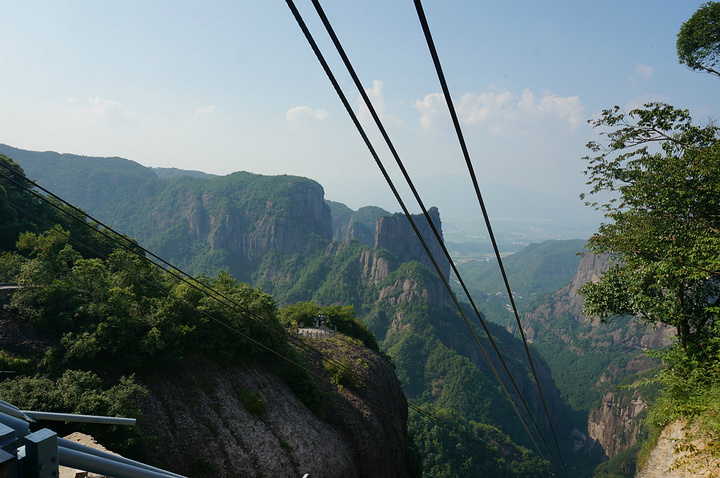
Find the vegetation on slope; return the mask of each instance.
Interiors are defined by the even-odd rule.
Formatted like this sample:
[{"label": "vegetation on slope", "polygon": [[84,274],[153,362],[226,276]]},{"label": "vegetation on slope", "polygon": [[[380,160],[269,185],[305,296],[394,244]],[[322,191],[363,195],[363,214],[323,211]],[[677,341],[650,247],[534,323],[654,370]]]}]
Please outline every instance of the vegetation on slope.
[{"label": "vegetation on slope", "polygon": [[[616,106],[590,123],[603,130],[607,143],[588,143],[593,156],[586,157],[590,194],[607,191],[613,194],[609,202],[592,204],[603,212],[608,220],[588,242],[592,252],[613,254],[619,260],[597,282],[586,284],[581,291],[585,297],[584,307],[587,315],[608,318],[631,315],[651,323],[664,323],[677,328],[678,343],[660,355],[665,366],[656,379],[665,387],[652,411],[652,422],[662,427],[678,417],[697,418],[717,437],[720,372],[720,261],[720,219],[717,214],[720,204],[720,129],[713,122],[703,126],[694,125],[688,111],[660,103],[651,103],[626,113]],[[707,2],[680,29],[677,44],[679,60],[693,69],[717,75],[714,68],[720,55],[720,2]],[[717,460],[720,456],[717,439],[712,438],[711,450]]]},{"label": "vegetation on slope", "polygon": [[[532,244],[515,253],[504,258],[503,263],[517,306],[521,310],[548,294],[554,292],[563,287],[571,280],[578,268],[580,256],[586,241],[582,240],[565,240],[563,241],[547,241],[537,244]],[[500,274],[497,262],[493,261],[470,261],[459,265],[458,268],[475,302],[482,308],[489,320],[504,325],[516,322],[508,306],[509,300],[505,284]]]},{"label": "vegetation on slope", "polygon": [[[0,383],[0,395],[22,407],[35,407],[66,412],[109,414],[130,412],[137,415],[133,400],[143,390],[133,381],[132,374],[148,374],[177,365],[189,354],[200,353],[222,363],[260,362],[276,371],[311,410],[321,412],[324,400],[310,375],[301,368],[277,357],[284,356],[302,364],[302,359],[276,331],[282,330],[272,297],[223,273],[214,278],[200,277],[202,282],[223,296],[222,300],[210,297],[151,264],[142,257],[121,247],[77,222],[67,219],[26,192],[18,193],[4,181],[1,193],[15,206],[37,209],[37,220],[57,219],[74,226],[65,230],[61,223],[42,233],[31,232],[42,227],[34,223],[27,223],[28,232],[18,232],[14,247],[5,250],[0,258],[3,280],[17,283],[20,287],[11,297],[7,310],[42,334],[50,348],[39,356],[19,357],[7,352],[2,353],[3,368],[17,371],[20,378]],[[120,451],[138,443],[139,436],[125,436],[107,428],[101,435]],[[2,226],[18,224],[18,216],[6,212],[0,215]],[[92,245],[91,249],[72,247],[71,240]],[[18,170],[18,166],[3,156],[2,161]],[[228,308],[228,299],[235,305]]]},{"label": "vegetation on slope", "polygon": [[[283,304],[309,301],[341,319],[349,315],[352,320],[338,321],[338,327],[351,326],[368,345],[373,346],[371,337],[358,326],[347,306],[366,320],[370,329],[384,339],[394,337],[379,348],[397,352],[400,362],[396,369],[402,377],[419,377],[417,403],[440,409],[453,409],[462,419],[492,427],[521,448],[530,442],[498,387],[486,378],[487,371],[475,362],[476,346],[467,344],[467,332],[447,332],[463,325],[459,316],[422,298],[410,304],[407,300],[399,300],[408,279],[417,292],[437,289],[437,279],[418,262],[403,264],[387,251],[377,251],[356,241],[329,244],[321,237],[312,243],[312,234],[307,245],[293,255],[272,248],[261,263],[248,270],[258,270],[254,280]],[[215,331],[207,314],[232,323],[237,329],[254,331],[255,325],[228,312],[213,299],[203,298],[194,290],[163,273],[147,270],[125,252],[116,251],[96,257],[76,256],[76,246],[50,234],[44,236],[40,228],[28,243],[48,241],[64,253],[56,265],[62,272],[54,275],[38,266],[37,278],[46,281],[35,291],[17,297],[17,310],[34,317],[33,321],[54,336],[55,346],[42,363],[59,374],[66,367],[85,367],[91,357],[98,376],[117,375],[120,366],[145,374],[150,363],[168,367],[190,353],[205,352],[219,361],[274,360],[261,349],[240,345],[243,339]],[[199,206],[206,186],[212,182],[211,192],[217,199],[226,194],[242,194],[237,202],[248,208],[238,215],[248,219],[245,228],[257,227],[257,212],[268,204],[259,193],[269,194],[285,180],[281,179],[257,185],[242,182],[261,179],[242,173],[226,179],[177,178],[164,180],[158,205],[170,207],[177,198],[191,196]],[[216,271],[226,259],[221,250],[210,253],[207,244],[187,239],[188,222],[168,222],[157,243],[174,254],[192,257],[197,267]],[[222,287],[239,298],[247,293],[249,303],[264,304],[261,291],[235,281],[230,275],[211,272],[203,280],[210,285]],[[391,274],[377,283],[364,281],[361,258],[368,254],[385,260]],[[307,398],[312,407],[313,388],[303,388],[303,374],[285,374],[281,368],[278,372]],[[512,469],[534,453],[521,452],[496,458]],[[142,279],[146,278],[180,296],[180,301],[165,300]],[[16,262],[39,264],[31,247],[19,255],[7,256]],[[39,302],[55,297],[57,317],[42,311]],[[451,456],[452,440],[437,444],[439,456]],[[126,359],[120,360],[117,353],[132,343],[141,344]],[[462,475],[462,461],[452,461],[447,472]],[[520,376],[528,375],[520,358],[513,359]],[[220,200],[210,207],[231,208],[237,203]],[[292,200],[289,196],[269,201],[279,207]],[[501,340],[507,347],[515,342],[507,333]],[[202,347],[211,341],[220,345],[209,350]],[[281,326],[271,312],[266,320]],[[387,300],[376,303],[382,288]],[[71,322],[70,329],[61,333],[57,330]],[[151,223],[139,222],[135,227],[146,228]],[[154,189],[160,180],[148,178]],[[535,476],[544,476],[542,466]],[[288,188],[276,192],[288,195]]]}]

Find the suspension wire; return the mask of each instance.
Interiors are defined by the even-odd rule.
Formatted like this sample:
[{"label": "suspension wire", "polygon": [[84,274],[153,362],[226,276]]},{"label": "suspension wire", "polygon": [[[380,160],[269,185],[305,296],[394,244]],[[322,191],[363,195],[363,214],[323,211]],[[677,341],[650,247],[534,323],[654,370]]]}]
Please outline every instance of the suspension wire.
[{"label": "suspension wire", "polygon": [[[433,223],[423,202],[395,148],[386,130],[345,52],[318,0],[313,0],[313,4],[346,67],[361,95],[395,160],[432,230],[446,258],[458,280],[488,338],[526,410],[543,442],[552,456],[552,452],[543,435],[507,366],[483,318],[466,286],[464,281],[442,239],[441,235]],[[554,431],[550,422],[550,428],[554,437]],[[541,391],[540,396],[544,405],[544,399]],[[539,381],[536,373],[535,377],[539,387]],[[439,274],[442,278],[442,273],[438,270]],[[428,255],[432,256],[429,250]]]},{"label": "suspension wire", "polygon": [[[287,3],[331,82],[356,127],[376,162],[414,231],[424,248],[470,331],[514,410],[537,450],[542,455],[539,447],[508,391],[482,345],[474,329],[470,323],[441,270],[418,228],[388,174],[357,118],[348,101],[330,69],[292,0],[286,0]],[[542,440],[545,441],[536,423],[535,424]],[[546,442],[545,444],[551,456],[555,459]],[[428,221],[432,227],[432,222],[428,216]],[[525,402],[520,393],[520,398]],[[530,418],[534,421],[531,413]],[[525,408],[529,410],[526,403]]]},{"label": "suspension wire", "polygon": [[[304,340],[297,339],[282,328],[277,327],[268,331],[286,339],[294,345],[312,354],[317,358],[333,365],[351,374],[369,384],[389,398],[406,405],[417,413],[431,419],[439,425],[448,429],[480,445],[485,445],[477,438],[415,405],[407,401],[406,397],[397,395],[385,387],[371,380],[367,380],[361,375],[332,357],[310,345]],[[62,213],[67,215],[80,222],[94,231],[115,242],[128,251],[137,255],[165,272],[169,272],[160,265],[139,253],[138,249],[150,252],[128,239],[130,246],[118,242],[116,238],[94,227],[79,217],[51,202],[47,198],[20,184],[12,178],[0,173],[0,177],[10,180],[19,187],[48,203]],[[197,311],[211,320],[302,369],[328,383],[333,384],[328,378],[285,356],[256,340],[232,326],[216,318],[205,311]],[[234,304],[230,308],[261,325],[267,329],[269,325],[253,312],[245,308],[189,275],[167,263],[179,272],[186,275],[199,284],[203,285],[208,290],[201,290],[196,286],[180,278],[181,281],[217,300],[218,299],[210,294],[215,294]],[[54,225],[13,203],[5,197],[0,197],[0,199],[29,216],[39,221],[100,257],[107,259],[105,255],[62,230],[55,229]],[[9,170],[99,225],[102,224],[89,215],[40,186],[36,183],[13,169],[0,162],[0,166]],[[143,281],[178,301],[188,306],[193,307],[189,302],[173,294],[163,286],[150,282],[143,277]],[[375,404],[365,401],[366,404],[407,425],[407,420],[397,416]],[[101,226],[120,237],[124,237],[112,229],[106,226]],[[236,310],[233,306],[237,307],[244,310]],[[252,315],[260,319],[259,323]],[[123,267],[126,272],[133,272],[127,269]]]},{"label": "suspension wire", "polygon": [[536,383],[542,402],[543,407],[550,426],[555,445],[566,472],[565,463],[561,453],[557,438],[540,384],[533,360],[531,356],[528,343],[519,316],[517,308],[490,221],[489,217],[470,158],[469,153],[449,89],[429,27],[422,5],[422,0],[414,0],[418,16],[443,92],[462,151],[484,219],[510,300],[516,321]]},{"label": "suspension wire", "polygon": [[[475,336],[476,341],[480,347],[486,359],[490,365],[499,381],[505,391],[506,395],[508,395],[508,397],[513,405],[514,407],[514,404],[498,375],[484,350],[480,344],[473,330],[459,305],[454,297],[454,295],[451,290],[449,284],[448,285],[446,281],[443,276],[443,281],[450,292],[451,295],[453,295],[453,299],[456,301],[456,304],[466,322],[468,326]],[[442,278],[442,274],[440,271],[439,267],[432,256],[427,246],[424,242],[420,233],[406,208],[399,198],[399,197],[396,190],[392,191],[395,193],[396,197],[401,204],[406,215],[409,219],[412,224],[413,228],[420,239],[434,264],[440,275]],[[437,236],[438,234],[424,207],[421,203],[421,205],[424,213],[428,221],[436,235]],[[217,319],[214,318],[212,319],[224,326],[232,329],[232,327],[217,320]],[[486,328],[486,332],[488,336],[494,346],[494,342],[489,332]],[[528,408],[525,402],[522,398],[522,395],[519,395],[521,399],[525,405],[526,410],[527,409],[528,413],[530,413]],[[373,115],[376,119],[376,121],[378,121],[377,116],[374,112],[374,108],[371,108],[371,111],[373,111]],[[361,86],[360,90],[364,97],[366,97],[366,93],[365,95],[364,90]],[[523,424],[530,435],[530,436],[532,440],[532,436],[527,428],[523,420]],[[386,178],[386,180],[389,180],[387,173],[383,171],[383,173]],[[536,380],[537,380],[537,376],[535,372],[534,365],[533,368],[533,372],[535,375]],[[522,418],[516,408],[516,412],[522,421]],[[482,323],[482,319],[481,316],[478,311],[478,316]],[[444,250],[445,248],[443,244],[442,246],[442,241],[440,239],[439,241]],[[412,187],[414,193],[417,194],[414,188],[411,183],[411,189]],[[498,354],[500,358],[500,360],[504,362],[498,351]],[[316,7],[320,5],[315,1],[312,2],[317,5],[316,6]],[[532,358],[531,360],[528,350],[528,356],[530,359],[532,366]],[[152,256],[159,259],[158,257],[151,253],[150,253]],[[517,386],[514,382],[514,379],[513,381],[513,386],[514,384],[517,391]],[[455,269],[454,265],[451,260],[450,262],[454,268],[452,269]],[[394,156],[398,154],[394,152],[394,148],[392,148],[393,150]],[[244,336],[245,335],[238,331],[235,332],[239,333]],[[508,373],[512,381],[512,376],[510,375],[508,370]],[[250,339],[255,342],[259,344],[260,343],[253,340],[255,339]],[[533,438],[533,441],[537,448],[537,443],[535,443]],[[136,248],[137,244],[132,243]],[[370,101],[366,98],[366,103]],[[405,175],[406,174],[403,167],[402,168]],[[473,179],[475,183],[476,181],[473,175]],[[376,156],[376,161],[380,161],[379,160]],[[396,158],[399,162],[399,158],[396,157]],[[384,135],[386,135],[384,132],[384,127],[383,130]],[[217,294],[222,296],[222,295],[216,292]],[[539,387],[539,380],[538,382],[538,389]],[[545,406],[545,408],[547,414],[547,409]],[[532,418],[532,414],[530,414],[531,419]],[[392,186],[394,190],[394,188],[391,183],[391,188]],[[145,250],[145,251],[149,253],[149,251]],[[167,262],[163,261],[163,262],[167,264]],[[511,302],[512,300],[512,294],[511,296]],[[516,312],[516,318],[517,316],[517,310]],[[527,348],[527,342],[526,344],[526,350]],[[540,392],[541,394],[541,398],[542,396],[542,392]],[[543,399],[543,405],[544,403],[544,397]],[[535,424],[535,425],[537,429],[537,424]],[[540,435],[542,439],[542,434],[540,434]],[[534,420],[533,418],[533,423],[535,423]],[[514,301],[513,303],[513,308],[514,306]],[[518,325],[519,323],[519,318],[518,320]],[[524,333],[523,335],[523,340],[524,338]],[[557,444],[557,439],[556,441],[556,446]],[[290,4],[291,0],[289,0]],[[367,144],[367,140],[366,138],[366,142]],[[184,272],[182,273],[186,275]],[[506,278],[506,282],[507,284],[507,280]],[[467,294],[468,296],[469,298],[469,294]],[[483,322],[483,326],[485,326],[484,324]],[[521,332],[522,334],[522,330],[521,328]],[[552,425],[551,423],[551,427],[552,429]],[[102,225],[105,227],[107,226]],[[179,272],[179,269],[175,269],[178,270]],[[492,236],[492,231],[491,234]],[[447,250],[446,253],[447,255]],[[497,352],[497,347],[496,350]],[[270,350],[272,349],[267,349]],[[507,366],[506,369],[507,371]],[[548,418],[549,420],[549,415]]]}]

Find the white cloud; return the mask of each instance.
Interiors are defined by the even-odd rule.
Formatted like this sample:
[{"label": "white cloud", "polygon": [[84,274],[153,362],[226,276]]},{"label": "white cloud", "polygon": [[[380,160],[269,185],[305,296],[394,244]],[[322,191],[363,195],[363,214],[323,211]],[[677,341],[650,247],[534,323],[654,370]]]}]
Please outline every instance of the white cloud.
[{"label": "white cloud", "polygon": [[641,64],[637,64],[635,68],[635,72],[631,78],[631,83],[634,84],[636,79],[639,79],[645,81],[649,80],[652,76],[654,72],[654,68],[652,66]]},{"label": "white cloud", "polygon": [[[372,88],[364,89],[376,113],[383,122],[398,125],[403,125],[404,123],[401,119],[387,113],[387,110],[383,90],[383,82],[378,80],[374,80]],[[358,99],[359,107],[358,116],[361,121],[371,121],[372,117],[361,96]]]},{"label": "white cloud", "polygon": [[294,123],[308,119],[319,121],[325,120],[328,116],[328,112],[323,109],[318,109],[314,110],[307,106],[298,106],[291,108],[287,111],[285,116],[287,121],[291,123]]},{"label": "white cloud", "polygon": [[427,129],[431,128],[439,109],[447,111],[445,99],[443,93],[433,93],[425,96],[423,100],[416,100],[413,106],[421,113],[420,122],[422,128]]},{"label": "white cloud", "polygon": [[510,92],[506,90],[499,90],[493,87],[487,91],[481,94],[473,93],[466,93],[462,95],[461,100],[457,108],[460,121],[465,124],[470,125],[506,118],[513,113],[512,102],[515,96]]},{"label": "white cloud", "polygon": [[555,119],[567,123],[573,128],[584,122],[585,118],[584,108],[578,96],[562,97],[552,94],[547,94],[536,101],[535,97],[529,89],[523,91],[522,101],[518,102],[519,110],[524,113],[524,117],[531,120],[542,121],[549,119]]},{"label": "white cloud", "polygon": [[[529,89],[524,90],[519,100],[512,92],[492,87],[482,93],[464,93],[456,104],[457,113],[461,123],[467,126],[485,126],[491,131],[496,133],[512,129],[531,129],[533,123],[542,126],[549,120],[558,121],[573,130],[585,120],[584,108],[578,96],[563,97],[553,94],[547,94],[537,99]],[[442,94],[434,93],[425,96],[422,100],[415,100],[414,107],[421,113],[420,120],[421,128],[428,129],[434,127],[438,114],[447,114],[447,108]]]},{"label": "white cloud", "polygon": [[208,118],[213,116],[217,112],[217,108],[213,105],[210,105],[205,107],[197,109],[189,119],[186,123],[186,126],[191,126],[196,124],[203,120],[204,118]]},{"label": "white cloud", "polygon": [[127,111],[120,103],[98,97],[86,97],[83,101],[70,96],[64,104],[53,103],[49,104],[47,113],[57,121],[66,122],[72,124],[103,124],[111,126],[117,126],[122,123],[131,122],[143,123],[148,119]]}]

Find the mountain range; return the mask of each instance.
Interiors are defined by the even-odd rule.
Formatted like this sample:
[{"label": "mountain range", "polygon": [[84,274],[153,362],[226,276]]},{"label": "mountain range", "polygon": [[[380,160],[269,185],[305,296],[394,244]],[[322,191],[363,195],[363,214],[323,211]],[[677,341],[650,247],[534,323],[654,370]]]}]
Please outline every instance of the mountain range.
[{"label": "mountain range", "polygon": [[[18,163],[29,178],[189,273],[213,276],[226,269],[233,276],[269,292],[280,305],[309,301],[324,306],[350,306],[375,335],[382,351],[390,356],[409,402],[424,414],[411,411],[408,429],[422,460],[426,476],[476,476],[489,462],[476,463],[456,454],[463,442],[427,416],[441,417],[491,448],[476,452],[497,458],[514,476],[541,476],[562,460],[581,476],[589,476],[594,466],[637,442],[642,432],[630,418],[598,430],[608,400],[624,406],[639,397],[608,396],[616,386],[657,366],[644,356],[644,349],[664,343],[664,335],[625,321],[602,327],[582,315],[576,292],[579,284],[604,270],[606,259],[580,255],[584,241],[552,241],[528,247],[505,259],[513,289],[520,297],[522,323],[530,342],[531,365],[495,277],[488,271],[497,264],[468,262],[460,269],[471,285],[471,294],[482,296],[482,320],[505,360],[503,366],[479,320],[464,304],[461,311],[472,320],[466,324],[406,218],[369,205],[356,211],[340,203],[325,200],[322,185],[297,176],[264,176],[241,172],[221,177],[172,169],[154,170],[121,158],[98,158],[24,151],[0,144],[0,151]],[[424,238],[432,237],[426,218],[414,217]],[[431,208],[430,220],[442,232],[441,208]],[[435,238],[426,240],[433,257],[443,257]],[[439,271],[449,278],[449,263],[438,260]],[[559,447],[537,449],[541,440],[558,443]],[[524,429],[535,419],[541,435]],[[611,439],[620,429],[629,439]],[[523,396],[530,414],[523,410],[518,392]],[[539,380],[544,396],[540,397],[534,376]]]}]

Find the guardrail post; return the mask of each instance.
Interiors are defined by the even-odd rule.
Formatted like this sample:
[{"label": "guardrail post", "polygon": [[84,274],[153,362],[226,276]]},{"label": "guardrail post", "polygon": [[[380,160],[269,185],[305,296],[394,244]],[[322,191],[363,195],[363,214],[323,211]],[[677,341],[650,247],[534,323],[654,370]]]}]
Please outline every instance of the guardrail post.
[{"label": "guardrail post", "polygon": [[17,455],[9,453],[2,449],[0,449],[0,478],[14,478],[20,476],[18,472]]},{"label": "guardrail post", "polygon": [[17,438],[16,433],[14,429],[0,422],[0,448],[6,452],[11,454],[15,454],[17,450]]},{"label": "guardrail post", "polygon": [[18,470],[17,451],[17,438],[15,430],[1,423],[0,424],[0,478],[14,478],[19,476]]},{"label": "guardrail post", "polygon": [[25,436],[25,449],[26,453],[23,465],[26,478],[57,478],[59,474],[58,445],[57,440],[57,434],[51,430],[47,429],[43,429]]}]

